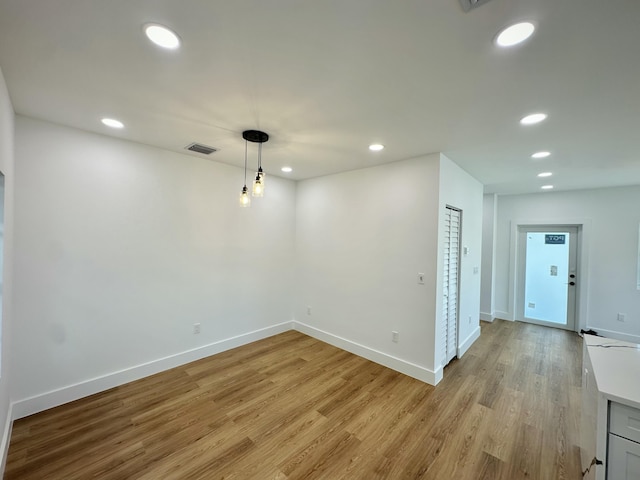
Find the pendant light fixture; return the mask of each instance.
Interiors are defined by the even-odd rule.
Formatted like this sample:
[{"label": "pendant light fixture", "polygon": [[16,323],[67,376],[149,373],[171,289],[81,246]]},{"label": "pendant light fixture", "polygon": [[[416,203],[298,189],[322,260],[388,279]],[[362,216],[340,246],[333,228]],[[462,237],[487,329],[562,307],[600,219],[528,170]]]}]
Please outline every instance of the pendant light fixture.
[{"label": "pendant light fixture", "polygon": [[255,197],[263,197],[264,193],[264,182],[265,178],[261,163],[261,158],[262,144],[269,140],[269,135],[264,132],[256,130],[245,130],[242,135],[245,140],[245,183],[240,196],[240,203],[242,207],[246,207],[250,206],[250,200],[246,183],[247,157],[247,148],[248,142],[258,143],[258,168],[252,189],[252,195]]},{"label": "pendant light fixture", "polygon": [[256,173],[256,177],[253,182],[252,195],[255,197],[264,197],[264,173],[262,169],[261,162],[261,157],[262,143],[260,143],[258,147],[258,169]]},{"label": "pendant light fixture", "polygon": [[239,200],[240,203],[240,207],[247,208],[245,207],[250,207],[251,201],[246,184],[247,166],[247,142],[245,137],[245,151],[244,174],[244,183]]}]

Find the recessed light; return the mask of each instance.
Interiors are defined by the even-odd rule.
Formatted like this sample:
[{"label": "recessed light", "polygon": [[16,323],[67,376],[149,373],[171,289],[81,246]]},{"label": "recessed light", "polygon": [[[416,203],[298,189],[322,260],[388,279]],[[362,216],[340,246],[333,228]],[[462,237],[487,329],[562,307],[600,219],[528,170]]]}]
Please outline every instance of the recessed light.
[{"label": "recessed light", "polygon": [[536,175],[539,177],[548,177],[552,176],[552,172],[543,172]]},{"label": "recessed light", "polygon": [[540,188],[544,190],[549,190],[554,188],[554,186],[552,185],[545,185]]},{"label": "recessed light", "polygon": [[384,149],[385,148],[384,145],[380,144],[372,144],[370,145],[369,146],[369,150],[374,151],[380,151]]},{"label": "recessed light", "polygon": [[111,128],[121,129],[124,128],[124,124],[118,120],[110,118],[102,118],[101,121],[103,124]]},{"label": "recessed light", "polygon": [[292,168],[288,166],[285,166],[281,168],[281,171],[287,173],[288,173],[292,172]]},{"label": "recessed light", "polygon": [[529,22],[522,22],[510,26],[501,31],[496,38],[496,44],[501,47],[509,47],[520,43],[529,38],[533,33],[535,29],[534,25]]},{"label": "recessed light", "polygon": [[547,151],[539,151],[541,152],[537,152],[531,155],[531,158],[538,159],[545,158],[551,155],[551,153]]},{"label": "recessed light", "polygon": [[144,25],[144,31],[146,35],[152,42],[161,47],[168,49],[177,49],[180,45],[180,39],[177,34],[165,26],[157,24],[150,23]]},{"label": "recessed light", "polygon": [[523,125],[530,125],[535,124],[541,122],[547,118],[547,114],[543,113],[536,113],[525,116],[519,122]]}]

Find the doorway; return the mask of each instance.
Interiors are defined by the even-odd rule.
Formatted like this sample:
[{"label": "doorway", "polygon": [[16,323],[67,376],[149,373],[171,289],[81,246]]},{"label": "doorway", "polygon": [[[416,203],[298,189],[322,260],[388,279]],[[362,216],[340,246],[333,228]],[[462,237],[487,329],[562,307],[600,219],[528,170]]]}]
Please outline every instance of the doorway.
[{"label": "doorway", "polygon": [[538,226],[518,226],[518,268],[516,320],[531,323],[570,330],[576,330],[576,291],[578,282],[577,261],[579,230],[577,226],[542,225]]}]

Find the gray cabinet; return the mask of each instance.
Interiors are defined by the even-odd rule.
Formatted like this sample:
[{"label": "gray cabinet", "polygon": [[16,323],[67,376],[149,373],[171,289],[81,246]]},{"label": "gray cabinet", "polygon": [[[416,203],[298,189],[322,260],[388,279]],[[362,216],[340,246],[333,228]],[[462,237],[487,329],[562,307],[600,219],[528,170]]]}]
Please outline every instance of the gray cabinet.
[{"label": "gray cabinet", "polygon": [[607,468],[607,480],[640,480],[640,410],[627,406],[612,402],[609,411],[608,457]]},{"label": "gray cabinet", "polygon": [[640,480],[640,345],[615,339],[599,337],[585,334],[583,358],[581,430],[580,446],[582,470],[587,471],[582,480]]}]

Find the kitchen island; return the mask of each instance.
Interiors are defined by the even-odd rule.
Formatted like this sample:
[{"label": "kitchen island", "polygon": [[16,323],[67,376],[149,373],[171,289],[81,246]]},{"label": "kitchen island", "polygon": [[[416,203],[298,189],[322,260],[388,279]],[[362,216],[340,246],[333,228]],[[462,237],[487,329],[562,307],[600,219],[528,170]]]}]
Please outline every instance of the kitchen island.
[{"label": "kitchen island", "polygon": [[581,439],[581,458],[583,471],[590,470],[583,478],[599,480],[640,480],[640,346],[636,344],[592,335],[585,335],[583,347]]}]

